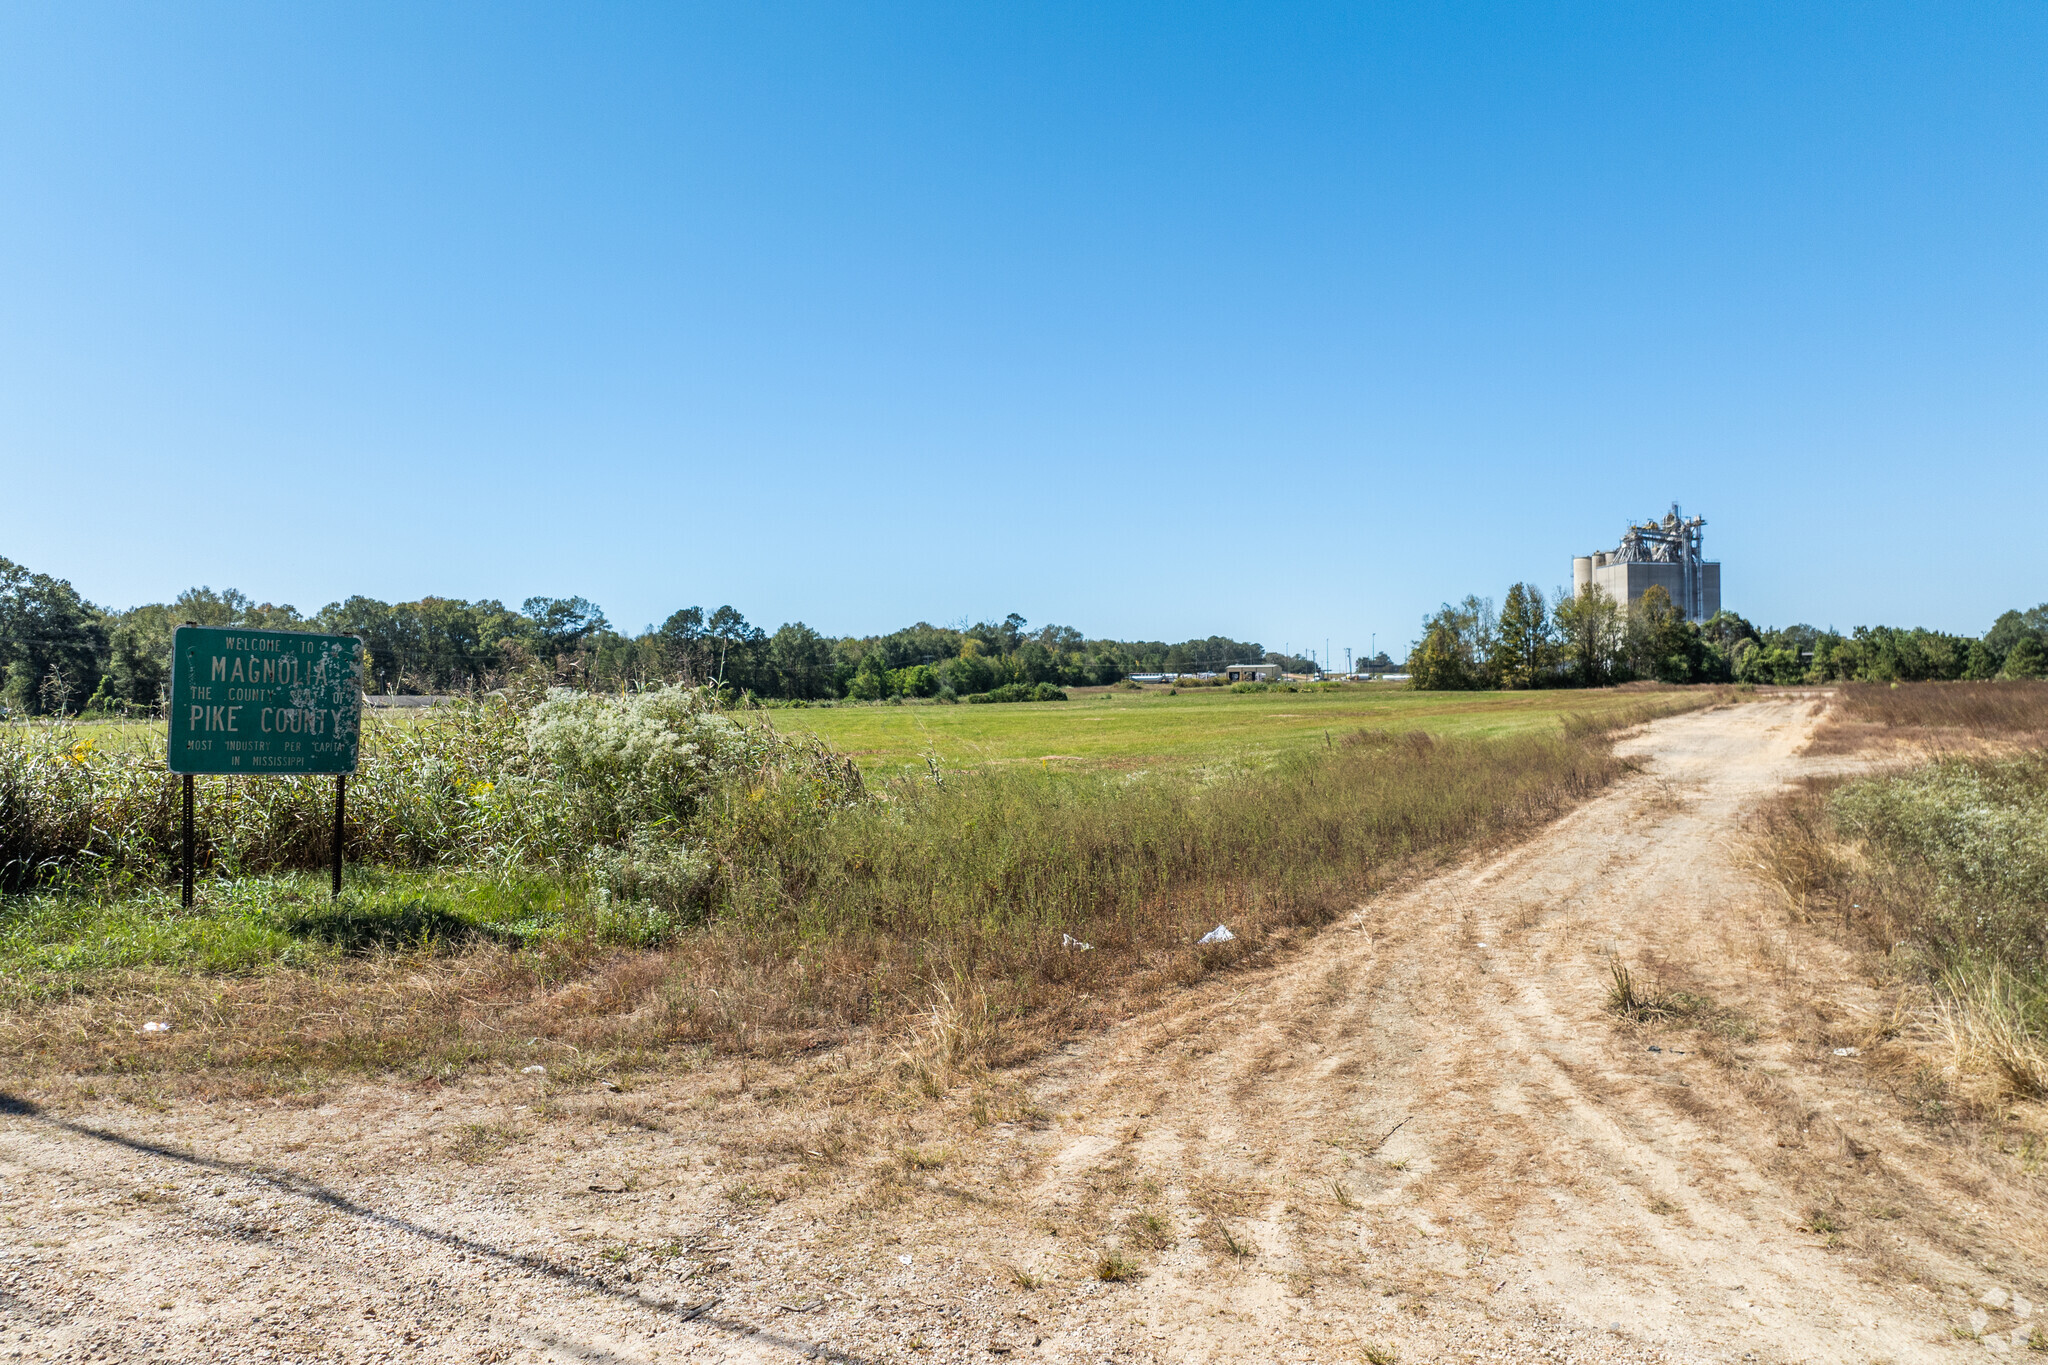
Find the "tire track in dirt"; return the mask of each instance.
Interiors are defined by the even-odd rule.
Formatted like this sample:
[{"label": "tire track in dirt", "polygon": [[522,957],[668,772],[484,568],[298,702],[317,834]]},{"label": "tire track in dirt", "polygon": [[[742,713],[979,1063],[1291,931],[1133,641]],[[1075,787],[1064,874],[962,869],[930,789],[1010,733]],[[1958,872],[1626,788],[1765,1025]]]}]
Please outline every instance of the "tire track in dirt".
[{"label": "tire track in dirt", "polygon": [[[1635,1035],[1604,1012],[1609,962],[1681,964],[1699,990],[1773,1008],[1771,983],[1726,942],[1740,906],[1754,917],[1766,894],[1738,865],[1741,819],[1803,768],[1796,755],[1813,721],[1803,702],[1751,704],[1659,722],[1631,746],[1647,769],[1479,870],[1448,874],[1370,907],[1252,985],[1162,1012],[1076,1050],[1046,1071],[1033,1093],[1059,1114],[1117,1117],[1165,1135],[1136,1145],[1119,1187],[1162,1186],[1184,1222],[1225,1226],[1234,1208],[1254,1257],[1172,1258],[1139,1289],[1143,1314],[1209,1330],[1180,1344],[1173,1359],[1242,1359],[1274,1349],[1276,1316],[1308,1355],[1362,1343],[1418,1354],[1549,1346],[1577,1359],[1651,1351],[1651,1358],[1946,1359],[1969,1306],[1903,1280],[1875,1283],[1868,1261],[1833,1250],[1798,1224],[1821,1183],[1865,1185],[1894,1199],[1906,1188],[1866,1157],[1882,1143],[1815,1135],[1815,1107],[1850,1098],[1815,1094],[1790,1105],[1809,1131],[1792,1132],[1744,1090],[1741,1050]],[[1076,1169],[1097,1163],[1099,1136],[1055,1131],[1019,1141],[1043,1149],[1037,1201],[1056,1204]],[[1914,1249],[1937,1281],[1971,1276],[1937,1245]],[[1827,966],[1849,987],[1846,961]]]}]

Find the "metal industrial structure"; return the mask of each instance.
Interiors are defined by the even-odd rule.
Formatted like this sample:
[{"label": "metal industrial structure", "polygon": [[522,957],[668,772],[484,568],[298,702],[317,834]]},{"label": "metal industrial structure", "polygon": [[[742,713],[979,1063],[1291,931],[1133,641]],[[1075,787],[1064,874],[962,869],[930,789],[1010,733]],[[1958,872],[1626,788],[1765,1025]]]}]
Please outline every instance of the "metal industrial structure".
[{"label": "metal industrial structure", "polygon": [[1576,557],[1573,562],[1574,593],[1582,595],[1595,585],[1630,611],[1651,587],[1660,585],[1687,620],[1702,621],[1720,611],[1720,563],[1702,558],[1704,517],[1683,518],[1676,502],[1662,520],[1630,525],[1616,550]]}]

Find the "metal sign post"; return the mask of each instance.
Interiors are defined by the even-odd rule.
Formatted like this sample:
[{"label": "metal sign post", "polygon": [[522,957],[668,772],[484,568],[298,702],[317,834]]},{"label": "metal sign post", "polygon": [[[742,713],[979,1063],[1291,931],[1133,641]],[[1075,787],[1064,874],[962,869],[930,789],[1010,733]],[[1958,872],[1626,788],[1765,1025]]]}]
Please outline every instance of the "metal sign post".
[{"label": "metal sign post", "polygon": [[359,766],[361,643],[353,636],[186,625],[175,630],[168,741],[169,771],[183,775],[183,904],[192,905],[195,872],[194,775],[335,775],[336,793],[332,838],[333,896],[341,890],[346,776]]},{"label": "metal sign post", "polygon": [[342,887],[345,799],[347,774],[337,774],[336,781],[333,827],[331,840],[332,874],[331,899],[338,899]]},{"label": "metal sign post", "polygon": [[182,777],[183,803],[182,860],[183,864],[182,887],[182,905],[187,908],[192,907],[194,896],[194,856],[195,842],[193,822],[194,816],[194,776],[187,774]]}]

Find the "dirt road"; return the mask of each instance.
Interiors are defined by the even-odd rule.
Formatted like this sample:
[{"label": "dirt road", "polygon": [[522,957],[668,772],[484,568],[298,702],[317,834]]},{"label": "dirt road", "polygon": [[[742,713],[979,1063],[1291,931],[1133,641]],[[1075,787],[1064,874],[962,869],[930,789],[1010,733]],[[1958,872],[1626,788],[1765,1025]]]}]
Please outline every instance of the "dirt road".
[{"label": "dirt road", "polygon": [[[1926,1361],[2048,1349],[2048,1199],[2016,1160],[1918,1121],[1870,1059],[1881,994],[1827,939],[1791,925],[1745,862],[1743,816],[1801,770],[1814,704],[1777,700],[1663,720],[1629,743],[1645,770],[1507,853],[1378,900],[1265,969],[1226,975],[1019,1074],[966,1083],[935,1100],[908,1093],[885,1054],[844,1049],[771,1072],[714,1067],[613,1094],[521,1074],[409,1091],[367,1087],[305,1103],[12,1103],[0,1126],[0,1359],[848,1360],[1285,1361],[1433,1360]],[[1634,1026],[1604,1009],[1615,961],[1687,1012]]]}]

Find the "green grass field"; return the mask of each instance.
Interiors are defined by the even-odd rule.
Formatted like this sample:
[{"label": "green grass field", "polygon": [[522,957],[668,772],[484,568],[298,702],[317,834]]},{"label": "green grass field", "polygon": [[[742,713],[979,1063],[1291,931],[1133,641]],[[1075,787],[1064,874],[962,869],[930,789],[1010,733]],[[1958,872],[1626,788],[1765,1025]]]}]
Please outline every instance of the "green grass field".
[{"label": "green grass field", "polygon": [[[1565,715],[1594,717],[1642,705],[1643,693],[1608,689],[1522,692],[1416,692],[1398,684],[1350,684],[1295,692],[1233,693],[1226,689],[1146,690],[1076,689],[1065,703],[852,705],[770,710],[764,714],[780,730],[813,733],[875,775],[924,768],[928,753],[950,768],[1042,763],[1115,769],[1255,763],[1358,730],[1423,731],[1443,737],[1490,737],[1551,731]],[[161,742],[162,722],[78,722],[75,733],[105,750],[123,750]],[[410,726],[420,713],[366,716],[371,726]]]},{"label": "green grass field", "polygon": [[777,727],[813,733],[875,774],[922,767],[929,753],[948,767],[1035,763],[1121,768],[1253,762],[1360,730],[1424,730],[1438,736],[1483,737],[1554,731],[1563,715],[1598,715],[1641,705],[1642,693],[1605,690],[1446,693],[1416,692],[1399,685],[1358,684],[1295,692],[1233,693],[1225,689],[1119,691],[1077,690],[1067,702],[984,705],[876,705],[776,710],[769,713]]}]

